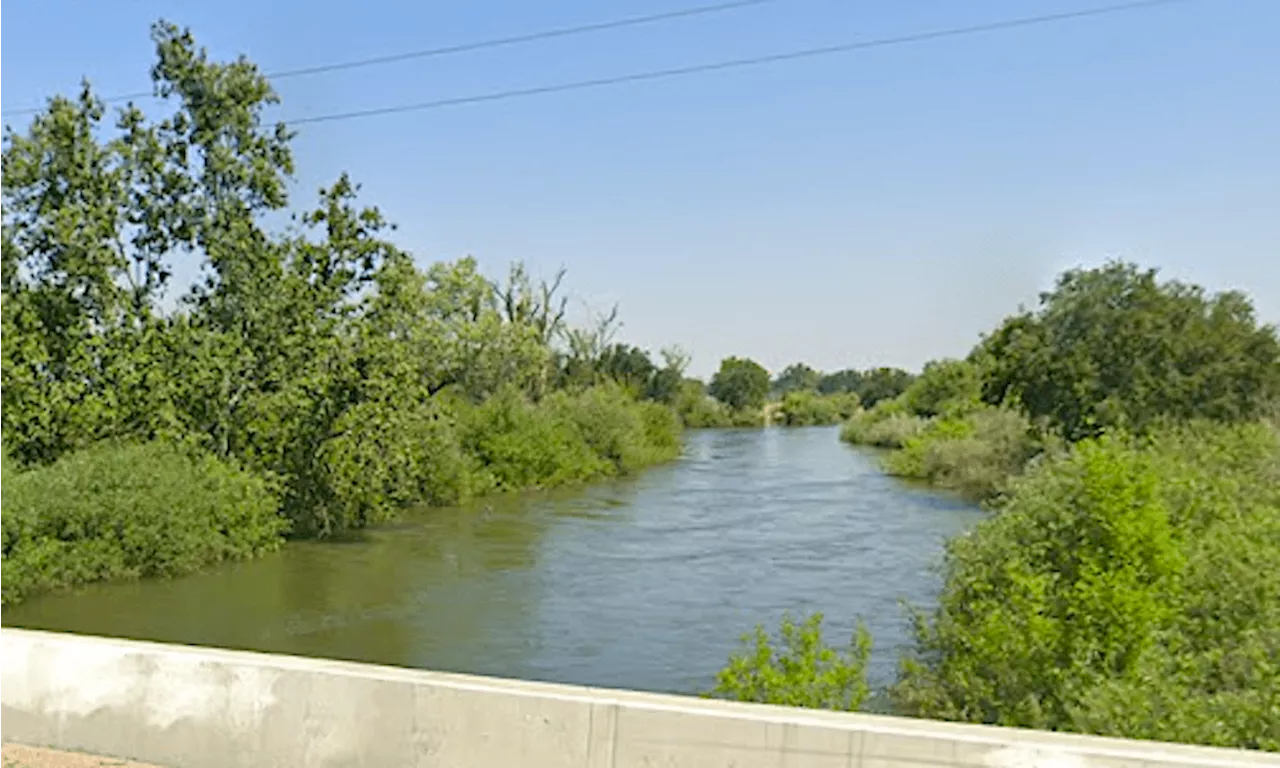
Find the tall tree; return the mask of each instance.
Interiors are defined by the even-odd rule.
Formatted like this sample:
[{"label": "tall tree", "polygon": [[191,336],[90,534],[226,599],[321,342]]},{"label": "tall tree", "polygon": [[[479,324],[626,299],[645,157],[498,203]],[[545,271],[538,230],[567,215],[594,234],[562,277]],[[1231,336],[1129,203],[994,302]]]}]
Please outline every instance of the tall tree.
[{"label": "tall tree", "polygon": [[708,393],[734,410],[739,410],[762,407],[768,395],[770,384],[769,373],[764,367],[751,359],[735,357],[729,357],[722,361],[718,371],[714,375],[708,387]]},{"label": "tall tree", "polygon": [[1258,417],[1280,396],[1280,345],[1274,328],[1258,323],[1249,299],[1234,291],[1209,296],[1203,289],[1174,281],[1159,283],[1156,270],[1143,270],[1132,264],[1113,262],[1096,269],[1066,271],[1053,290],[1041,295],[1039,311],[1017,314],[986,338],[973,355],[989,362],[983,397],[992,404],[1010,400],[1019,403],[1034,417],[1045,417],[1069,439],[1080,439],[1116,426],[1141,432],[1164,418],[1202,417],[1236,422]]},{"label": "tall tree", "polygon": [[775,394],[784,395],[791,392],[816,390],[822,378],[820,373],[804,363],[794,363],[786,368],[774,379],[772,387]]}]

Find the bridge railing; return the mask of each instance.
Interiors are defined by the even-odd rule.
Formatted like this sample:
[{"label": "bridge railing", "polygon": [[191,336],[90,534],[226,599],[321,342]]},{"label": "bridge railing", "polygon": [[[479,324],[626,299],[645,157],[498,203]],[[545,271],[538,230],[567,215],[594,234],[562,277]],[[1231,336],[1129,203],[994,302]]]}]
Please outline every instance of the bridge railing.
[{"label": "bridge railing", "polygon": [[1264,753],[713,701],[692,698],[517,681],[331,661],[20,630],[0,629],[2,728],[5,742],[107,755],[184,768],[251,766],[494,766],[500,768],[628,768],[632,766],[800,766],[856,768],[1234,768],[1245,766],[1280,766],[1280,756]]}]

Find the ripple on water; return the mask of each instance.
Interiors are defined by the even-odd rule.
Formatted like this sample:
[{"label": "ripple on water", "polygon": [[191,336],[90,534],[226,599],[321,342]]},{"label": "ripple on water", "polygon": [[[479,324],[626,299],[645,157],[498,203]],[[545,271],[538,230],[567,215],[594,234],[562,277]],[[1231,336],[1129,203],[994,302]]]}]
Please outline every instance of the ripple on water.
[{"label": "ripple on water", "polygon": [[487,500],[465,508],[428,511],[344,543],[293,544],[277,555],[177,580],[94,586],[73,594],[46,596],[5,611],[5,624],[616,687],[685,692],[706,689],[739,636],[759,622],[774,627],[785,611],[823,610],[833,636],[851,633],[856,616],[865,617],[876,639],[872,672],[878,683],[891,679],[897,648],[908,640],[900,599],[924,604],[934,598],[942,542],[979,520],[980,511],[953,498],[904,486],[879,472],[874,456],[840,445],[834,429],[692,431],[682,460],[630,479],[577,490]]}]

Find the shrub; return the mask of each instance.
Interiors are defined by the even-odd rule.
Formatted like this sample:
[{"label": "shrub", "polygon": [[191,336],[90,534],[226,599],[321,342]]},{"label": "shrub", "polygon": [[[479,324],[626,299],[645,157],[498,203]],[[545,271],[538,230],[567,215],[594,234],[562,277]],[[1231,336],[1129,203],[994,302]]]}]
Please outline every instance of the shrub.
[{"label": "shrub", "polygon": [[350,409],[335,423],[336,434],[322,445],[320,452],[325,487],[320,511],[316,516],[324,532],[346,528],[357,528],[392,517],[398,509],[414,504],[443,505],[456,504],[476,490],[475,467],[462,450],[452,416],[435,401],[415,403],[368,401]]},{"label": "shrub", "polygon": [[770,377],[768,371],[756,362],[746,358],[730,357],[724,359],[707,387],[707,392],[734,411],[754,411],[763,407],[770,388]]},{"label": "shrub", "polygon": [[857,395],[852,393],[841,393],[830,395],[823,395],[810,391],[792,391],[785,394],[778,408],[781,423],[786,426],[823,426],[836,424],[850,418],[857,410],[858,404]]},{"label": "shrub", "polygon": [[729,411],[720,403],[707,396],[701,396],[697,399],[683,402],[679,411],[679,415],[684,426],[691,429],[719,428],[731,426],[732,420]]},{"label": "shrub", "polygon": [[907,440],[902,451],[886,457],[885,466],[894,475],[923,479],[940,487],[957,491],[969,498],[980,500],[994,496],[1011,476],[1019,474],[1038,449],[1038,443],[1033,439],[1030,422],[1023,415],[1010,409],[983,407],[963,415],[953,415],[933,420],[922,431]]},{"label": "shrub", "polygon": [[0,483],[5,483],[3,482],[18,471],[18,463],[9,458],[9,453],[5,451],[4,447],[0,447]]},{"label": "shrub", "polygon": [[921,433],[929,423],[926,419],[905,413],[899,401],[883,401],[874,408],[857,413],[846,422],[841,431],[841,439],[852,444],[865,445],[886,448],[901,448],[912,438]]},{"label": "shrub", "polygon": [[478,476],[472,487],[510,491],[528,488],[546,488],[635,471],[645,466],[676,457],[680,450],[680,426],[672,409],[659,404],[638,402],[618,385],[606,384],[576,392],[556,392],[537,405],[515,390],[506,389],[478,405],[458,405],[462,451],[471,457]]},{"label": "shrub", "polygon": [[639,411],[644,430],[644,438],[647,448],[646,463],[652,464],[673,459],[680,455],[682,448],[682,426],[679,417],[671,407],[650,401],[642,401],[634,405]]},{"label": "shrub", "polygon": [[463,449],[477,459],[482,485],[501,491],[543,488],[579,482],[611,474],[614,469],[608,460],[595,453],[584,439],[579,427],[562,415],[562,409],[554,406],[536,406],[517,390],[506,388],[480,404],[463,409],[460,416]]},{"label": "shrub", "polygon": [[783,618],[778,638],[772,640],[761,626],[742,638],[740,650],[732,655],[726,667],[717,674],[717,683],[710,695],[739,701],[846,711],[856,711],[871,694],[866,674],[872,643],[868,631],[860,622],[847,649],[837,649],[826,645],[822,635],[823,614],[815,613],[797,622],[789,615]]},{"label": "shrub", "polygon": [[68,455],[49,466],[10,474],[9,490],[4,499],[3,532],[3,604],[13,604],[37,592],[111,579],[179,575],[221,561],[255,556],[278,547],[285,523],[277,513],[278,501],[271,483],[207,454],[191,453],[166,443],[128,444],[100,444]]},{"label": "shrub", "polygon": [[993,516],[948,546],[944,590],[932,615],[918,616],[916,645],[892,694],[899,711],[916,716],[1275,750],[1280,749],[1280,722],[1274,714],[1280,693],[1280,444],[1267,426],[1193,425],[1163,429],[1143,442],[1112,436],[1080,442],[1066,455],[1050,456],[1014,482]]},{"label": "shrub", "polygon": [[759,428],[764,426],[765,420],[765,413],[763,408],[745,408],[736,410],[730,409],[728,416],[728,422],[727,426],[737,428]]},{"label": "shrub", "polygon": [[611,463],[610,473],[629,473],[662,460],[673,458],[679,452],[679,427],[671,410],[657,403],[640,403],[617,385],[600,385],[575,394],[558,393],[548,400],[557,418],[572,424],[593,453]]},{"label": "shrub", "polygon": [[729,426],[731,422],[728,409],[724,404],[708,395],[705,386],[697,379],[684,379],[675,398],[675,410],[684,426],[690,428],[712,428]]},{"label": "shrub", "polygon": [[929,417],[938,416],[957,407],[963,408],[979,401],[981,393],[981,372],[977,365],[968,361],[956,360],[938,360],[926,364],[922,372],[904,392],[901,398],[909,412],[919,416]]}]

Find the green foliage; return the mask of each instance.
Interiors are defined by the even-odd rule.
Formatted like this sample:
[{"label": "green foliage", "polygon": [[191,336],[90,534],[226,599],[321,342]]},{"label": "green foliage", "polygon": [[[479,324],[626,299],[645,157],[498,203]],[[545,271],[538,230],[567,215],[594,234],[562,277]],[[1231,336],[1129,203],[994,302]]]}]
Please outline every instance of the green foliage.
[{"label": "green foliage", "polygon": [[901,403],[895,400],[882,401],[872,408],[855,413],[842,427],[840,437],[843,441],[857,445],[867,445],[884,448],[903,448],[907,442],[921,433],[928,424],[927,420],[907,413]]},{"label": "green foliage", "polygon": [[852,393],[857,394],[864,407],[871,408],[882,401],[894,399],[903,393],[914,378],[910,373],[896,368],[881,367],[864,371],[849,369],[821,376],[816,387],[821,394]]},{"label": "green foliage", "polygon": [[596,367],[600,374],[607,380],[618,383],[637,396],[645,393],[658,370],[646,352],[638,347],[618,343],[607,347],[600,357]]},{"label": "green foliage", "polygon": [[656,402],[672,406],[678,409],[685,383],[685,372],[690,361],[689,355],[678,347],[671,347],[661,350],[664,366],[654,371],[648,383],[645,394],[647,398]]},{"label": "green foliage", "polygon": [[[611,342],[617,309],[591,328],[567,328],[560,274],[540,283],[515,263],[502,283],[487,279],[471,258],[422,268],[384,238],[389,226],[377,209],[358,206],[359,187],[343,174],[284,230],[267,224],[290,204],[286,196],[294,172],[289,130],[264,118],[277,97],[253,64],[243,59],[225,65],[211,60],[186,31],[161,22],[152,29],[158,62],[152,72],[162,114],[150,120],[132,105],[109,121],[104,104],[85,86],[77,99],[54,98],[24,134],[6,132],[3,156],[3,428],[9,453],[20,465],[39,466],[106,439],[171,440],[202,449],[279,483],[280,510],[295,535],[326,535],[385,519],[406,504],[449,504],[483,490],[540,487],[625,471],[678,454],[678,430],[668,407],[635,402],[644,394],[674,402],[687,358],[673,351],[659,372],[641,349]],[[171,310],[161,298],[179,259],[201,266],[202,277]],[[576,394],[554,393],[557,383]]]},{"label": "green foliage", "polygon": [[783,370],[774,380],[772,384],[772,390],[775,395],[785,396],[793,392],[804,392],[817,391],[821,377],[820,373],[804,363],[795,363]]},{"label": "green foliage", "polygon": [[847,369],[841,371],[820,375],[817,386],[819,394],[859,393],[864,374],[854,369]]},{"label": "green foliage", "polygon": [[707,389],[708,393],[734,411],[756,410],[763,407],[770,388],[770,378],[767,370],[753,360],[735,357],[729,357],[722,361],[719,369],[713,377]]},{"label": "green foliage", "polygon": [[718,673],[712,695],[738,701],[855,712],[870,695],[866,672],[872,646],[871,637],[861,621],[846,650],[826,645],[822,635],[823,614],[815,613],[797,621],[790,616],[783,617],[778,638],[770,638],[761,625],[741,639],[741,649],[732,655],[726,667]]},{"label": "green foliage", "polygon": [[109,579],[180,575],[212,563],[255,556],[278,547],[285,522],[277,515],[277,499],[269,482],[206,454],[192,454],[168,443],[104,444],[68,455],[48,466],[17,473],[10,465],[8,490],[4,498],[3,533],[3,601],[6,606],[43,591]]},{"label": "green foliage", "polygon": [[970,408],[978,403],[981,395],[981,372],[976,364],[968,361],[952,360],[938,360],[926,364],[922,372],[906,389],[901,396],[906,409],[917,416],[932,417],[948,412]]},{"label": "green foliage", "polygon": [[705,385],[699,379],[685,378],[681,382],[675,398],[674,407],[684,425],[689,428],[711,428],[728,426],[730,422],[728,411],[722,404],[707,394]]},{"label": "green foliage", "polygon": [[[563,415],[563,408],[539,407],[513,388],[508,388],[463,413],[462,438],[464,449],[478,458],[487,484],[500,491],[512,491],[527,488],[544,488],[580,482],[609,474],[611,470],[610,458],[594,452],[577,425]],[[616,425],[602,425],[601,439],[608,437],[607,429]]]},{"label": "green foliage", "polygon": [[670,409],[652,403],[638,404],[625,392],[625,385],[613,384],[590,389],[573,395],[558,393],[548,403],[559,418],[572,425],[595,456],[602,457],[611,464],[609,473],[629,473],[657,462],[673,458],[679,452],[679,424]]},{"label": "green foliage", "polygon": [[360,527],[392,518],[402,508],[417,504],[441,506],[455,504],[484,488],[476,477],[476,459],[463,452],[452,413],[434,399],[426,402],[390,402],[368,401],[352,407],[335,422],[335,434],[322,444],[319,459],[324,470],[320,479],[324,488],[318,508],[306,519],[319,528],[308,533],[324,533]]},{"label": "green foliage", "polygon": [[856,391],[864,407],[869,408],[873,407],[882,401],[891,400],[900,396],[914,380],[914,376],[908,372],[897,368],[880,367],[866,371],[862,375]]},{"label": "green foliage", "polygon": [[728,405],[707,394],[708,387],[700,380],[686,377],[681,382],[673,403],[674,409],[684,427],[699,429],[704,428],[752,428],[764,426],[764,408],[731,409]]},{"label": "green foliage", "polygon": [[1042,449],[1026,417],[1013,410],[988,406],[933,419],[918,433],[905,441],[900,451],[886,457],[885,466],[891,474],[925,480],[937,486],[954,490],[972,499],[981,500],[994,496],[1010,478],[1020,473],[1027,462]]},{"label": "green foliage", "polygon": [[[682,437],[683,425],[675,410],[659,403],[641,401],[636,404],[643,430],[644,450],[644,459],[646,463],[654,463],[673,459],[679,456],[683,448]],[[631,471],[639,467],[632,466]]]},{"label": "green foliage", "polygon": [[1199,287],[1173,282],[1158,283],[1154,269],[1144,271],[1131,264],[1111,263],[1098,269],[1069,271],[1061,275],[1054,290],[1041,296],[1039,311],[1011,317],[976,349],[973,358],[985,361],[989,371],[984,382],[984,399],[994,404],[1009,400],[1019,403],[1034,418],[1045,417],[1070,441],[1116,427],[1142,433],[1164,418],[1248,421],[1259,418],[1280,394],[1280,343],[1273,327],[1258,324],[1248,298],[1233,291],[1209,296]]},{"label": "green foliage", "polygon": [[857,395],[853,393],[845,393],[830,395],[822,395],[812,391],[792,391],[785,395],[779,405],[778,412],[780,423],[786,426],[824,426],[842,423],[858,412],[858,402]]},{"label": "green foliage", "polygon": [[1048,457],[1015,482],[996,515],[948,546],[945,587],[935,613],[917,616],[917,646],[893,692],[900,710],[918,716],[1280,750],[1280,724],[1274,710],[1280,699],[1280,666],[1276,662],[1280,620],[1280,443],[1270,427],[1198,424],[1158,431],[1150,440],[1137,441],[1111,436],[1079,442],[1067,455]]},{"label": "green foliage", "polygon": [[514,388],[505,389],[478,405],[466,407],[460,415],[462,450],[473,459],[480,477],[470,485],[475,488],[509,491],[531,488],[547,488],[632,472],[650,464],[674,458],[680,451],[680,424],[673,411],[659,404],[636,402],[618,385],[607,385],[572,393],[559,391],[540,403],[534,403]]}]

